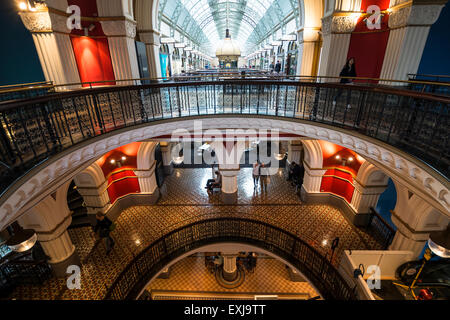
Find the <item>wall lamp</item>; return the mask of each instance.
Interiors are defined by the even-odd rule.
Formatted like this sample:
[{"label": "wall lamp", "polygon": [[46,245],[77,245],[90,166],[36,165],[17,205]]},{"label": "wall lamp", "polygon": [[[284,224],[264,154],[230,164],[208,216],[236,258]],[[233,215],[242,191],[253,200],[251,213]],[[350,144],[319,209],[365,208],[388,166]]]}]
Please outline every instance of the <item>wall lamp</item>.
[{"label": "wall lamp", "polygon": [[347,158],[345,158],[339,155],[337,155],[336,154],[335,159],[339,161],[340,160],[343,166],[346,166],[346,163],[349,162],[350,162],[350,163],[354,161],[354,158],[351,156]]},{"label": "wall lamp", "polygon": [[115,160],[117,159],[111,159],[110,162],[111,165],[115,165],[120,168],[121,167],[125,164],[123,163],[128,159],[124,156],[120,157],[122,158]]},{"label": "wall lamp", "polygon": [[88,37],[89,36],[89,32],[92,32],[95,28],[96,26],[94,24],[90,24],[89,27],[85,27],[84,30],[84,36]]}]

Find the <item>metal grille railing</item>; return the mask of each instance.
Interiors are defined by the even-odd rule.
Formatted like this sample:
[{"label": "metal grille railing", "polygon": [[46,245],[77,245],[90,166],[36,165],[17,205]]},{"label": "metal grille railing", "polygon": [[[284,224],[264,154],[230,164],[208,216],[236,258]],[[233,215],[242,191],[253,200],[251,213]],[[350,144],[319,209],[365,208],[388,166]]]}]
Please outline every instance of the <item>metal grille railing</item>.
[{"label": "metal grille railing", "polygon": [[173,82],[131,86],[116,86],[59,93],[26,100],[0,103],[0,193],[4,191],[29,170],[54,155],[90,138],[119,129],[160,120],[192,116],[230,114],[252,116],[267,116],[300,119],[326,124],[354,131],[382,141],[418,158],[447,177],[449,173],[449,108],[450,98],[415,92],[357,85],[325,84],[291,81],[222,80],[224,81]]},{"label": "metal grille railing", "polygon": [[138,255],[133,260],[120,274],[108,290],[105,299],[115,300],[136,299],[151,279],[170,262],[183,254],[205,245],[221,242],[238,242],[250,244],[269,251],[289,262],[304,274],[319,291],[325,299],[348,300],[356,299],[353,291],[332,264],[319,253],[305,242],[296,236],[281,229],[259,221],[240,218],[219,218],[200,221],[184,226],[169,233],[154,242]]},{"label": "metal grille railing", "polygon": [[383,245],[383,250],[387,250],[389,246],[392,242],[396,232],[396,230],[388,224],[378,212],[372,207],[370,209],[371,214],[369,222],[367,228],[369,232],[377,241]]}]

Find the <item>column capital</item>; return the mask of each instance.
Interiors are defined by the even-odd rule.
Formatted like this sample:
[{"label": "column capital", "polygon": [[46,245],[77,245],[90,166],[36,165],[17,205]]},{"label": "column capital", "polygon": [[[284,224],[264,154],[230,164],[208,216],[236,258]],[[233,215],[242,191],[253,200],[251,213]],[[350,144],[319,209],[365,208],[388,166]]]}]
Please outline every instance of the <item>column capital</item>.
[{"label": "column capital", "polygon": [[151,30],[148,30],[144,31],[138,31],[140,40],[145,43],[145,44],[150,45],[160,46],[160,35],[158,32]]},{"label": "column capital", "polygon": [[357,22],[357,17],[349,13],[344,12],[338,15],[330,15],[326,17],[322,18],[322,31],[324,35],[335,33],[349,33],[353,32],[356,26]]},{"label": "column capital", "polygon": [[24,25],[30,32],[35,33],[45,33],[58,32],[65,33],[69,34],[71,30],[67,29],[67,17],[62,15],[47,11],[48,10],[43,10],[35,12],[18,12]]},{"label": "column capital", "polygon": [[105,21],[101,21],[102,29],[106,36],[119,36],[128,37],[134,39],[136,36],[136,22],[125,19],[126,20]]},{"label": "column capital", "polygon": [[441,11],[445,4],[411,4],[405,7],[403,6],[396,9],[395,6],[389,16],[389,28],[397,28],[409,26],[430,26],[436,22],[439,17]]}]

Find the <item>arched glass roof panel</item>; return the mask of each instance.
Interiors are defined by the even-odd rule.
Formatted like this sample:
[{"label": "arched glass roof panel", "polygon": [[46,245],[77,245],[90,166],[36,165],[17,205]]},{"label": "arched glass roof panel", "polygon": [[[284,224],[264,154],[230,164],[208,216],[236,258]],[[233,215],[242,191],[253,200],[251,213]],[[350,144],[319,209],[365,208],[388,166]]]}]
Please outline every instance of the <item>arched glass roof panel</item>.
[{"label": "arched glass roof panel", "polygon": [[217,44],[224,38],[226,28],[230,29],[232,38],[238,42],[242,50],[253,47],[266,39],[276,26],[283,22],[286,17],[291,16],[293,11],[298,9],[298,4],[294,7],[298,0],[167,0],[165,1],[160,1],[160,15],[166,19],[169,24],[172,23],[172,28],[181,30],[199,46],[209,48],[210,52],[205,52],[211,55]]}]

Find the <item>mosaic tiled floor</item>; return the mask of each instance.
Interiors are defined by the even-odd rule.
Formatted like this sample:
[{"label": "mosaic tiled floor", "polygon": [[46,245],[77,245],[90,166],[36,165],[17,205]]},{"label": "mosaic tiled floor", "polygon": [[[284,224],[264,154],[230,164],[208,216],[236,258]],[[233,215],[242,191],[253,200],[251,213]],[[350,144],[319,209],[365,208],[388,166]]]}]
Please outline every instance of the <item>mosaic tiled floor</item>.
[{"label": "mosaic tiled floor", "polygon": [[188,257],[178,262],[171,267],[170,277],[167,279],[156,279],[146,288],[150,292],[169,293],[183,295],[191,295],[196,294],[213,295],[219,293],[226,293],[254,295],[286,295],[291,294],[304,295],[309,298],[314,297],[318,295],[314,289],[306,282],[294,282],[290,280],[288,270],[283,263],[277,260],[268,258],[258,258],[257,262],[257,266],[254,273],[246,273],[245,280],[242,285],[237,288],[231,289],[225,289],[218,284],[213,274],[209,273],[205,266],[204,257],[197,256]]},{"label": "mosaic tiled floor", "polygon": [[[125,266],[132,261],[133,257],[165,233],[192,222],[215,217],[239,216],[264,221],[298,235],[325,255],[330,252],[330,241],[339,235],[340,243],[335,256],[337,262],[344,249],[381,249],[380,245],[366,233],[350,224],[338,210],[328,205],[308,205],[301,203],[292,186],[280,175],[272,176],[267,193],[262,194],[259,190],[253,196],[253,185],[250,169],[243,169],[239,176],[239,190],[238,204],[230,206],[219,205],[218,193],[209,197],[204,188],[206,181],[211,175],[211,169],[176,169],[172,176],[167,178],[161,192],[162,196],[157,205],[132,207],[124,211],[117,220],[117,227],[112,234],[117,244],[109,256],[105,254],[105,247],[102,242],[95,247],[94,232],[88,227],[68,230],[82,262],[81,290],[68,290],[65,280],[49,280],[39,287],[29,286],[18,287],[11,297],[17,299],[102,299],[107,289]],[[327,244],[323,246],[323,240],[328,240]]]}]

